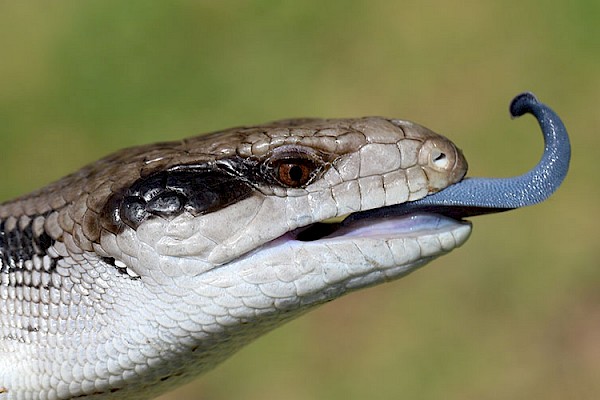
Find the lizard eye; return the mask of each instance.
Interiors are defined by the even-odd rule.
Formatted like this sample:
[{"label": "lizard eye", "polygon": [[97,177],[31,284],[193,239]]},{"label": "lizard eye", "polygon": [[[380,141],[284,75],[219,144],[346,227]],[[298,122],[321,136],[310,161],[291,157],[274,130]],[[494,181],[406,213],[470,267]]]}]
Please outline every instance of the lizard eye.
[{"label": "lizard eye", "polygon": [[308,184],[317,176],[324,166],[324,162],[320,156],[312,151],[306,150],[302,148],[282,146],[274,151],[267,161],[266,166],[274,180],[279,184],[285,187],[294,188],[304,187]]},{"label": "lizard eye", "polygon": [[276,176],[279,182],[286,186],[296,188],[304,185],[309,182],[317,168],[315,164],[310,160],[296,158],[294,159],[286,159],[276,162],[275,170]]}]

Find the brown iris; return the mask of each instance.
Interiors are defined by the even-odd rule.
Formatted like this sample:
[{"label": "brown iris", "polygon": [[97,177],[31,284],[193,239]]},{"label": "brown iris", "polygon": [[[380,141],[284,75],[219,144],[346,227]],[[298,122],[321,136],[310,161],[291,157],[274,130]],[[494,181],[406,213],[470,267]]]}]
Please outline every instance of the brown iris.
[{"label": "brown iris", "polygon": [[291,159],[283,159],[276,162],[275,169],[276,179],[282,184],[286,186],[296,188],[305,185],[311,179],[316,168],[316,165],[310,160],[298,158]]}]

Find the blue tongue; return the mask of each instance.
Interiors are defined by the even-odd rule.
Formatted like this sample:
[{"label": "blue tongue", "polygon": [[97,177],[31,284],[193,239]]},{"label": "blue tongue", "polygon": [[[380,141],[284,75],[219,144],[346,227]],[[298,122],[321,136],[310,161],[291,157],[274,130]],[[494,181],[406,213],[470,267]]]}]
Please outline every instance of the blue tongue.
[{"label": "blue tongue", "polygon": [[436,193],[415,201],[351,215],[351,221],[364,218],[374,218],[418,212],[428,212],[441,214],[459,219],[465,217],[504,211],[534,204],[544,201],[557,190],[568,172],[570,157],[570,146],[568,134],[564,125],[556,113],[542,103],[532,93],[523,93],[514,98],[510,107],[511,116],[517,117],[527,113],[533,114],[539,122],[545,141],[545,150],[540,162],[530,171],[520,176],[509,178],[467,178]]},{"label": "blue tongue", "polygon": [[512,101],[510,109],[512,117],[517,117],[527,113],[533,114],[538,121],[544,137],[545,147],[541,160],[533,169],[523,175],[511,178],[467,178],[439,192],[414,202],[418,205],[445,206],[475,208],[471,211],[464,210],[471,215],[507,210],[535,204],[545,200],[556,191],[564,179],[568,171],[570,158],[570,145],[567,130],[558,115],[547,106],[539,102],[533,94],[529,93],[520,94]]},{"label": "blue tongue", "polygon": [[504,208],[484,207],[453,205],[423,204],[417,201],[391,206],[384,207],[352,214],[342,221],[342,225],[354,224],[358,221],[365,219],[369,220],[383,218],[391,218],[411,214],[436,214],[445,216],[453,219],[460,220],[464,218],[491,213],[499,213],[513,208]]}]

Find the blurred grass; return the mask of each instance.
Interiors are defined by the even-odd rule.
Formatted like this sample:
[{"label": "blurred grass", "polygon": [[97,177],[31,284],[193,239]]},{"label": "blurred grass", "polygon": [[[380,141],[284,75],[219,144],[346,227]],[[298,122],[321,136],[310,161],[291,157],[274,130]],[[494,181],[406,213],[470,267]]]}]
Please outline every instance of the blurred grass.
[{"label": "blurred grass", "polygon": [[600,255],[598,244],[600,115],[595,111],[600,103],[600,2],[579,0],[568,2],[534,0],[497,2],[390,1],[172,1],[0,2],[0,160],[2,200],[30,191],[112,151],[130,145],[177,138],[226,127],[294,116],[355,116],[376,114],[415,120],[452,138],[466,152],[472,176],[513,175],[534,165],[543,147],[532,117],[511,121],[506,110],[511,97],[524,90],[531,90],[560,113],[573,136],[572,173],[556,196],[540,206],[475,220],[475,231],[467,245],[402,281],[356,293],[313,312],[258,340],[209,374],[161,399],[359,399],[363,398],[458,399],[594,399],[600,391]]}]

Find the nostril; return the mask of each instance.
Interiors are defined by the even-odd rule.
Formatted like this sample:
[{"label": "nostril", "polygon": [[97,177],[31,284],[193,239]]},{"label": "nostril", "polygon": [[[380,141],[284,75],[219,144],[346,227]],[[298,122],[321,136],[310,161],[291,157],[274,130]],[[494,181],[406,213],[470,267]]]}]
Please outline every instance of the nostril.
[{"label": "nostril", "polygon": [[444,169],[448,166],[449,162],[448,158],[446,154],[437,149],[434,149],[431,154],[431,159],[434,165],[438,168]]},{"label": "nostril", "polygon": [[447,139],[440,137],[434,137],[424,142],[419,152],[419,164],[439,173],[451,173],[455,169],[457,158],[457,154],[455,146]]},{"label": "nostril", "polygon": [[452,142],[440,136],[436,136],[429,139],[424,142],[419,151],[418,160],[419,164],[423,169],[427,175],[429,188],[433,191],[437,191],[461,180],[465,175],[467,168],[467,164],[461,152]]}]

